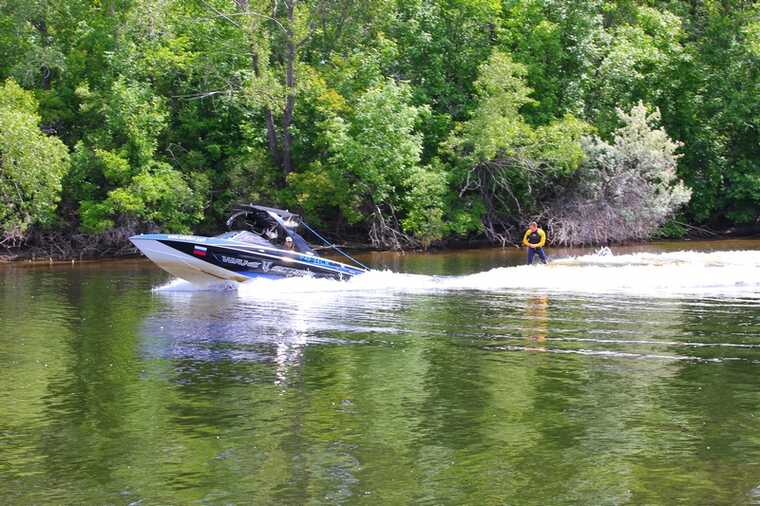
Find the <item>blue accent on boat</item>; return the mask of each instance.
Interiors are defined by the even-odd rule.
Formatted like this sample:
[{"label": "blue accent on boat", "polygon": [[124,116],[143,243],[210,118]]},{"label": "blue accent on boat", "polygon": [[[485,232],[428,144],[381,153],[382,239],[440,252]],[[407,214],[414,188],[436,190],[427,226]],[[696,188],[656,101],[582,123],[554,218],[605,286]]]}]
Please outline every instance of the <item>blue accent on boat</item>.
[{"label": "blue accent on boat", "polygon": [[257,272],[253,271],[244,271],[238,273],[248,277],[252,279],[258,278],[271,279],[281,279],[287,277],[280,274],[262,273]]}]

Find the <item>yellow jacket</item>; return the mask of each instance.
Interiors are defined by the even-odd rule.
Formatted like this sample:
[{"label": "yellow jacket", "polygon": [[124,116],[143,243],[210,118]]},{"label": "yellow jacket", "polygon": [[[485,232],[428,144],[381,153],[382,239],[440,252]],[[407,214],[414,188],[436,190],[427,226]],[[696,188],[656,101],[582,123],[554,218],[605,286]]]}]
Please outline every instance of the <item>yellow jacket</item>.
[{"label": "yellow jacket", "polygon": [[540,248],[544,246],[546,241],[546,234],[541,228],[537,228],[536,232],[539,238],[539,243],[530,243],[529,238],[532,233],[531,229],[529,227],[525,232],[522,243],[526,246],[532,246],[536,248]]}]

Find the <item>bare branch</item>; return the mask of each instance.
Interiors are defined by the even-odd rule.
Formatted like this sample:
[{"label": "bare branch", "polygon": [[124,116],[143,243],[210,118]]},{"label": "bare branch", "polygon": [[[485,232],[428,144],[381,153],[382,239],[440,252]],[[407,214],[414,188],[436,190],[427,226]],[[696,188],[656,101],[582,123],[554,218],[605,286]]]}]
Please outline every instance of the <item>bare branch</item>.
[{"label": "bare branch", "polygon": [[219,16],[238,28],[242,28],[241,25],[231,18],[230,15],[218,10],[218,9],[209,3],[203,0],[201,0],[202,4],[211,10]]},{"label": "bare branch", "polygon": [[186,99],[191,100],[196,100],[203,99],[214,96],[224,94],[231,94],[231,90],[223,90],[219,91],[199,92],[198,93],[179,95],[172,95],[172,98]]}]

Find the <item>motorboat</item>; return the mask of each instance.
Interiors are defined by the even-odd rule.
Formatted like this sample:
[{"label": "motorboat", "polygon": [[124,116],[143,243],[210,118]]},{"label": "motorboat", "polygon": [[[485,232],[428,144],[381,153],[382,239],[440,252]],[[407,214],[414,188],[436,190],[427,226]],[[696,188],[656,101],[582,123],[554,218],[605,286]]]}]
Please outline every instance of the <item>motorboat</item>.
[{"label": "motorboat", "polygon": [[[343,280],[367,272],[368,268],[325,239],[301,219],[298,215],[285,210],[251,204],[236,207],[226,223],[230,231],[211,237],[176,234],[141,234],[130,237],[130,241],[146,256],[164,270],[177,277],[197,285],[212,285],[231,281],[242,282],[256,278],[269,278],[273,279],[302,276]],[[354,264],[351,265],[320,256],[296,230],[303,227],[325,243],[325,247],[343,255]]]}]

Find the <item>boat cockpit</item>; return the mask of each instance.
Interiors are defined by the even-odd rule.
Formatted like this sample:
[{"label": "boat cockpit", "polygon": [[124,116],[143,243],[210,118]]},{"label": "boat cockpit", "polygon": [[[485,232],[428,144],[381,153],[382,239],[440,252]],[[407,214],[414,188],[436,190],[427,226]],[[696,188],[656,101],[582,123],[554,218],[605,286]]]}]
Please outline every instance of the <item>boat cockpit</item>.
[{"label": "boat cockpit", "polygon": [[[246,243],[251,244],[269,247],[275,247],[279,249],[286,249],[284,245],[285,238],[278,240],[281,234],[274,231],[268,234],[272,236],[272,240],[268,240],[257,233],[251,231],[230,231],[214,236],[218,239],[233,240]],[[315,255],[308,243],[299,235],[292,232],[288,235],[294,240],[294,250],[300,253],[304,253],[310,255]]]},{"label": "boat cockpit", "polygon": [[246,243],[260,245],[270,247],[274,245],[258,234],[248,231],[229,231],[218,235],[214,238],[220,239],[233,240]]}]

